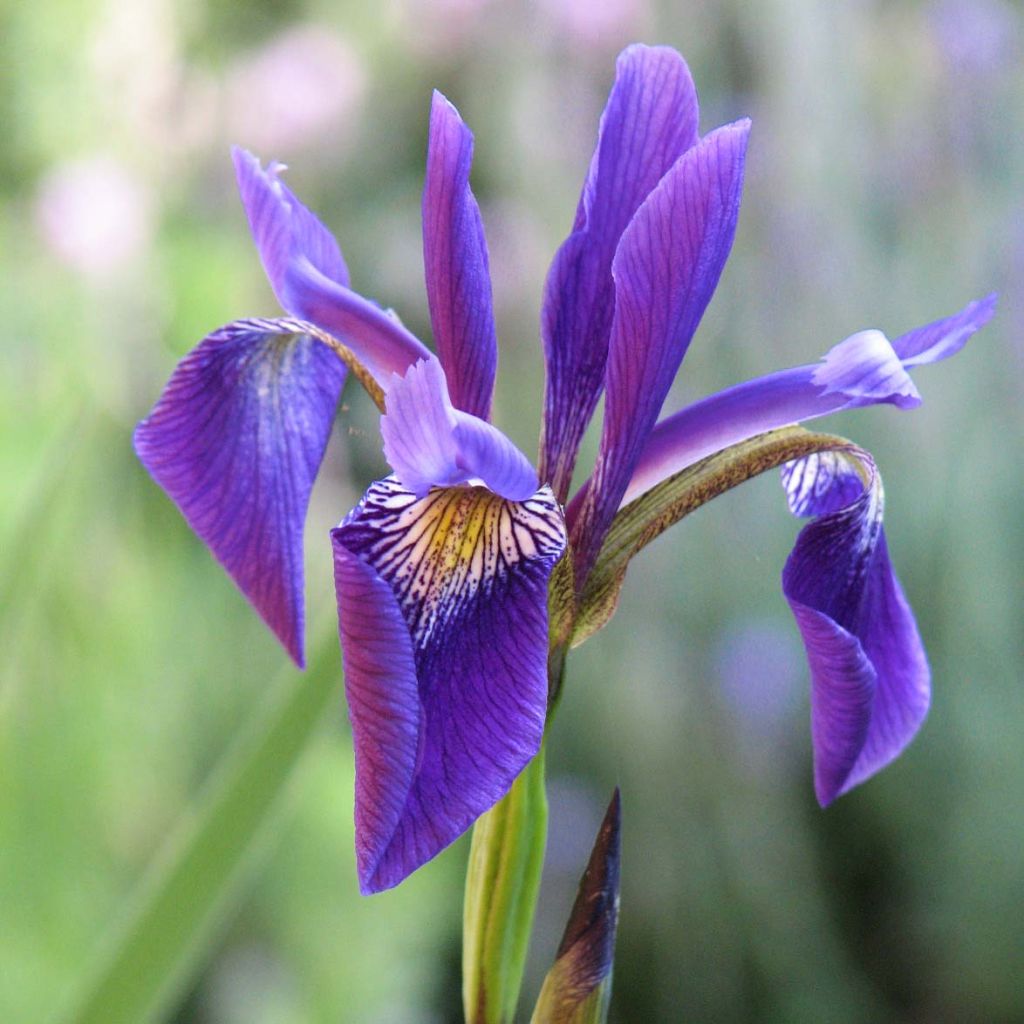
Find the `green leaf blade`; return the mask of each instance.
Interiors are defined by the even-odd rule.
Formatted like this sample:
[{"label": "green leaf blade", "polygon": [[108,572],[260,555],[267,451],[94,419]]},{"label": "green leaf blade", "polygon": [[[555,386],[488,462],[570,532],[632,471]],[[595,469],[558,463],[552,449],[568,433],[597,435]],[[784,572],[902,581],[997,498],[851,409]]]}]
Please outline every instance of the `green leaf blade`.
[{"label": "green leaf blade", "polygon": [[172,1008],[207,949],[244,876],[245,869],[295,767],[312,738],[330,700],[338,691],[341,676],[332,645],[325,645],[313,668],[303,675],[289,669],[269,700],[254,716],[224,758],[201,795],[197,810],[175,830],[134,896],[130,911],[100,955],[94,970],[70,1004],[52,1018],[58,1024],[138,1024],[157,1020]]}]

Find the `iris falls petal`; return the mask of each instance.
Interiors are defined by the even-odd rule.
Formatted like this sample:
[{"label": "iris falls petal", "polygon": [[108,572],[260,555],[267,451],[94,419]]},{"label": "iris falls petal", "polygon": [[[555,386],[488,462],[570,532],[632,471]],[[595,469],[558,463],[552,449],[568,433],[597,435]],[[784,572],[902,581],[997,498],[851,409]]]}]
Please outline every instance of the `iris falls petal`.
[{"label": "iris falls petal", "polygon": [[501,797],[541,744],[547,701],[547,581],[566,544],[561,512],[548,487],[516,504],[479,487],[438,488],[421,498],[390,477],[371,486],[357,508],[332,532],[342,649],[357,761],[356,805],[357,859],[362,890],[367,893],[392,887],[451,842]]},{"label": "iris falls petal", "polygon": [[487,420],[489,415],[497,363],[497,347],[487,249],[480,212],[468,183],[473,149],[473,136],[454,108],[441,94],[435,91],[432,101],[426,175],[422,207],[425,276],[431,321],[439,357],[446,373],[452,402],[459,409]]},{"label": "iris falls petal", "polygon": [[580,518],[574,525],[574,543],[578,545],[579,579],[591,568],[602,539],[618,507],[682,359],[715,288],[732,245],[739,208],[749,123],[744,121],[715,130],[684,154],[645,200],[622,237],[614,258],[615,310],[607,363],[605,415],[597,464]]},{"label": "iris falls petal", "polygon": [[804,642],[810,667],[815,790],[823,807],[891,762],[911,741],[927,714],[930,698],[930,671],[914,617],[890,562],[882,524],[883,489],[871,456],[851,446],[850,451],[811,456],[786,467],[784,480],[791,507],[797,514],[817,516],[801,533],[782,573],[783,587]]},{"label": "iris falls petal", "polygon": [[299,665],[303,665],[303,528],[313,482],[323,457],[347,368],[328,347],[304,332],[302,322],[282,320],[239,320],[214,332],[181,361],[149,416],[138,425],[134,437],[135,450],[148,471],[179,507],[192,528],[202,538]]},{"label": "iris falls petal", "polygon": [[578,448],[602,390],[615,301],[611,264],[620,239],[637,210],[678,158],[697,143],[698,104],[690,72],[680,55],[669,48],[634,45],[626,49],[617,60],[615,82],[602,115],[597,146],[585,182],[572,232],[555,255],[545,286],[542,330],[548,374],[545,399],[545,421],[541,458],[541,475],[552,482],[557,496],[566,497]]}]

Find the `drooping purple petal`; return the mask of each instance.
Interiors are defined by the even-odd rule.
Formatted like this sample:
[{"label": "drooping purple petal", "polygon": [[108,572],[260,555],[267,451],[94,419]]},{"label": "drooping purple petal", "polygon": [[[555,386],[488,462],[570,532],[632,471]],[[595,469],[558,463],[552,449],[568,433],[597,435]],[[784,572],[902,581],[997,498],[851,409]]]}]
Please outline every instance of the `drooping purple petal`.
[{"label": "drooping purple petal", "polygon": [[171,498],[299,665],[304,665],[303,530],[311,489],[325,450],[347,368],[325,345],[303,333],[303,323],[281,320],[239,320],[214,332],[181,361],[149,416],[138,425],[134,437],[135,451],[150,473]]},{"label": "drooping purple petal", "polygon": [[[896,342],[890,348],[879,331],[861,331],[835,346],[820,362],[782,371],[736,385],[694,403],[657,424],[646,443],[621,501],[626,504],[664,479],[707,456],[763,432],[851,408],[885,402],[907,409],[917,404],[916,390],[904,368],[918,364],[920,352],[952,354],[950,339],[960,348],[968,336],[985,324],[992,310],[991,300],[979,300],[953,316],[905,334],[899,340],[911,354],[901,373],[894,359]],[[567,517],[572,526],[590,487],[589,481],[569,506]]]},{"label": "drooping purple petal", "polygon": [[338,539],[332,531],[340,635],[343,652],[346,697],[353,729],[356,776],[355,821],[356,854],[361,889],[365,894],[387,886],[376,884],[377,866],[404,816],[419,757],[424,720],[411,638],[397,599],[388,583]]},{"label": "drooping purple petal", "polygon": [[361,890],[372,893],[393,886],[443,849],[501,797],[537,750],[543,733],[547,695],[547,584],[551,569],[565,548],[562,514],[548,487],[520,503],[508,502],[482,488],[437,489],[420,499],[391,478],[372,485],[359,505],[332,534],[347,695],[357,758],[356,803],[357,856]]},{"label": "drooping purple petal", "polygon": [[541,462],[542,477],[551,480],[556,494],[563,500],[567,494],[577,451],[602,390],[615,300],[611,265],[619,240],[638,208],[680,156],[697,143],[698,108],[696,92],[688,69],[680,55],[670,48],[633,45],[618,57],[615,82],[602,116],[597,145],[580,199],[573,230],[556,254],[545,285],[542,330],[548,371]]},{"label": "drooping purple petal", "polygon": [[474,139],[453,105],[436,90],[432,100],[426,174],[422,207],[425,274],[429,308],[438,355],[447,377],[451,400],[455,407],[485,420],[489,419],[497,360],[497,345],[486,241],[479,209],[469,185]]},{"label": "drooping purple petal", "polygon": [[826,450],[809,455],[786,464],[781,468],[781,476],[790,512],[797,517],[810,517],[828,514],[855,503],[864,491],[864,480],[858,469],[858,464],[844,452]]},{"label": "drooping purple petal", "polygon": [[846,498],[858,474],[839,456],[832,459],[818,457],[790,467],[784,477],[792,508],[819,514],[801,533],[782,573],[783,587],[807,650],[812,686],[812,735],[815,763],[815,791],[823,807],[891,762],[910,743],[927,714],[930,698],[930,671],[914,618],[891,565],[882,526],[883,489],[869,455],[859,451],[856,456],[867,479],[854,501],[841,506],[828,492],[833,484]]},{"label": "drooping purple petal", "polygon": [[681,157],[644,202],[623,235],[614,259],[615,308],[606,375],[606,404],[600,451],[584,507],[574,528],[580,580],[589,571],[605,533],[617,509],[683,357],[716,286],[733,241],[739,208],[749,122],[743,121],[713,131]]},{"label": "drooping purple petal", "polygon": [[448,396],[444,372],[438,360],[432,357],[414,365],[403,378],[393,380],[386,398],[386,414],[381,421],[385,455],[402,484],[421,498],[433,487],[480,481],[497,494],[512,501],[522,501],[534,494],[538,486],[537,474],[527,459],[499,430],[483,420],[454,408]]},{"label": "drooping purple petal", "polygon": [[404,372],[412,363],[429,355],[429,351],[401,323],[395,315],[349,289],[348,274],[338,246],[328,231],[280,180],[281,164],[271,164],[265,171],[254,156],[240,149],[233,150],[240,193],[262,261],[279,302],[291,316],[310,322],[345,343],[386,391],[391,374]]}]

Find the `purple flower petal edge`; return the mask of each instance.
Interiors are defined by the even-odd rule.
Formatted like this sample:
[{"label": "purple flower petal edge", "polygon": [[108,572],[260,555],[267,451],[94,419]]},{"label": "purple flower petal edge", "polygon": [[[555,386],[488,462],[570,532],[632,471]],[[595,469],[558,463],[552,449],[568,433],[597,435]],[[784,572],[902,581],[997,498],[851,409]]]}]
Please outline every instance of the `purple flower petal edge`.
[{"label": "purple flower petal edge", "polygon": [[739,209],[749,123],[744,121],[717,129],[680,157],[639,209],[621,239],[614,259],[615,309],[606,374],[606,404],[599,456],[585,501],[572,530],[579,581],[586,577],[629,483],[665,397],[719,279],[733,242]]},{"label": "purple flower petal edge", "polygon": [[930,671],[914,617],[891,565],[882,525],[882,489],[873,462],[865,452],[855,455],[868,479],[857,498],[841,507],[828,495],[833,483],[847,497],[855,473],[836,469],[851,456],[826,458],[815,456],[792,465],[784,477],[792,499],[794,489],[815,497],[810,501],[796,499],[796,507],[809,511],[827,509],[802,530],[782,573],[783,589],[794,615],[806,649],[810,668],[815,790],[821,806],[825,806],[893,761],[913,739],[927,714],[930,700]]},{"label": "purple flower petal edge", "polygon": [[542,330],[548,374],[541,456],[541,475],[552,482],[557,497],[566,499],[578,448],[604,386],[605,368],[615,302],[612,263],[620,238],[644,200],[681,155],[697,143],[698,108],[696,92],[688,68],[679,54],[669,48],[634,45],[624,50],[617,60],[615,81],[601,119],[597,144],[582,192],[572,232],[557,252],[547,277],[542,316]]},{"label": "purple flower petal edge", "polygon": [[181,361],[149,416],[136,427],[134,447],[144,466],[178,506],[190,525],[208,546],[301,668],[304,664],[303,529],[312,486],[323,457],[347,369],[328,348],[303,332],[303,323],[283,320],[239,320],[212,333]]},{"label": "purple flower petal edge", "polygon": [[[649,437],[620,503],[627,503],[666,478],[709,455],[769,430],[823,416],[846,409],[884,402],[908,409],[917,404],[916,389],[905,371],[908,367],[945,358],[961,348],[969,337],[987,323],[993,313],[995,296],[969,303],[961,312],[906,333],[890,346],[883,343],[885,336],[877,331],[861,331],[835,346],[820,362],[781,371],[734,386],[700,400],[658,423]],[[567,518],[572,526],[590,486],[589,481],[568,507]],[[903,352],[911,353],[906,361],[900,357]]]},{"label": "purple flower petal edge", "polygon": [[333,236],[308,208],[302,204],[280,177],[285,165],[272,163],[264,170],[255,156],[239,147],[232,147],[232,156],[240,193],[256,246],[268,278],[278,300],[285,309],[289,308],[288,276],[290,264],[293,260],[304,258],[325,277],[345,287],[349,286],[349,273],[339,246]]},{"label": "purple flower petal edge", "polygon": [[993,293],[969,304],[957,313],[901,335],[893,342],[893,347],[905,368],[941,361],[957,353],[977,330],[988,322],[995,313],[998,295]]},{"label": "purple flower petal edge", "polygon": [[454,408],[448,396],[445,375],[438,360],[432,357],[414,365],[402,379],[393,379],[386,400],[386,413],[381,422],[385,456],[403,485],[421,497],[434,486],[446,486],[479,481],[499,495],[510,500],[522,501],[534,494],[538,486],[537,475],[527,458],[499,430],[483,420]]},{"label": "purple flower petal edge", "polygon": [[402,324],[396,316],[348,288],[348,274],[337,245],[330,233],[279,179],[284,166],[274,163],[264,170],[254,156],[236,148],[234,155],[240,193],[260,256],[279,302],[290,316],[308,321],[342,341],[385,390],[393,373],[403,373],[413,363],[431,354]]},{"label": "purple flower petal edge", "polygon": [[565,548],[565,534],[560,509],[547,488],[521,503],[507,502],[482,488],[437,489],[420,499],[391,478],[372,485],[359,505],[332,534],[341,639],[349,709],[356,752],[356,848],[361,891],[368,893],[392,887],[454,840],[503,795],[541,745],[547,702],[547,584],[551,569]]},{"label": "purple flower petal edge", "polygon": [[435,90],[431,108],[427,165],[422,207],[425,276],[432,328],[440,360],[446,374],[453,406],[487,421],[489,417],[497,363],[497,343],[487,249],[479,208],[468,183],[473,151],[473,137],[453,105]]}]

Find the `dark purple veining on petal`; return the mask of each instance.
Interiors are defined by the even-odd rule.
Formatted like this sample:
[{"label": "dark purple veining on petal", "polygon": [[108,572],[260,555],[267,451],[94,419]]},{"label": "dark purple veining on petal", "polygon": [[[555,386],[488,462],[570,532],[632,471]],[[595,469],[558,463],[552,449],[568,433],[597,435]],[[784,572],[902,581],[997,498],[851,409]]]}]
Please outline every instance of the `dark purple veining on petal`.
[{"label": "dark purple veining on petal", "polygon": [[[874,774],[898,756],[915,736],[928,711],[930,699],[930,672],[916,623],[890,561],[882,525],[883,493],[873,462],[867,453],[855,450],[834,459],[816,457],[790,467],[784,477],[792,508],[817,516],[801,533],[782,573],[783,589],[792,609],[806,649],[811,672],[812,739],[814,747],[816,795],[823,806]],[[842,506],[862,472],[860,494]],[[833,487],[840,497],[829,494]]]},{"label": "dark purple veining on petal", "polygon": [[635,45],[622,52],[616,66],[616,79],[602,117],[597,145],[579,203],[573,230],[556,254],[545,285],[542,331],[548,373],[545,400],[545,422],[541,448],[541,478],[551,482],[560,501],[566,499],[580,442],[602,392],[615,299],[611,265],[620,239],[639,207],[678,158],[697,142],[698,97],[684,59],[671,49]]},{"label": "dark purple veining on petal", "polygon": [[642,205],[622,237],[613,262],[616,305],[608,356],[605,413],[598,461],[586,497],[572,530],[579,584],[583,583],[623,496],[679,366],[717,284],[732,245],[739,209],[749,123],[744,121],[715,130],[682,156]]},{"label": "dark purple veining on petal", "polygon": [[[365,893],[391,887],[449,844],[501,797],[537,750],[543,733],[547,696],[547,580],[566,543],[561,513],[548,488],[522,503],[507,502],[481,488],[437,489],[421,500],[391,478],[372,485],[355,511],[333,532],[340,628],[357,756],[366,770],[357,770],[356,811],[360,880]],[[389,643],[376,645],[374,657],[368,659],[364,645],[376,621]],[[356,582],[360,589],[355,598],[346,590]]]},{"label": "dark purple veining on petal", "polygon": [[331,350],[301,331],[302,325],[290,320],[242,320],[217,330],[181,361],[149,416],[138,425],[134,439],[136,452],[148,471],[179,507],[189,523],[223,565],[299,665],[303,665],[303,529],[313,482],[323,457],[347,369]]}]

